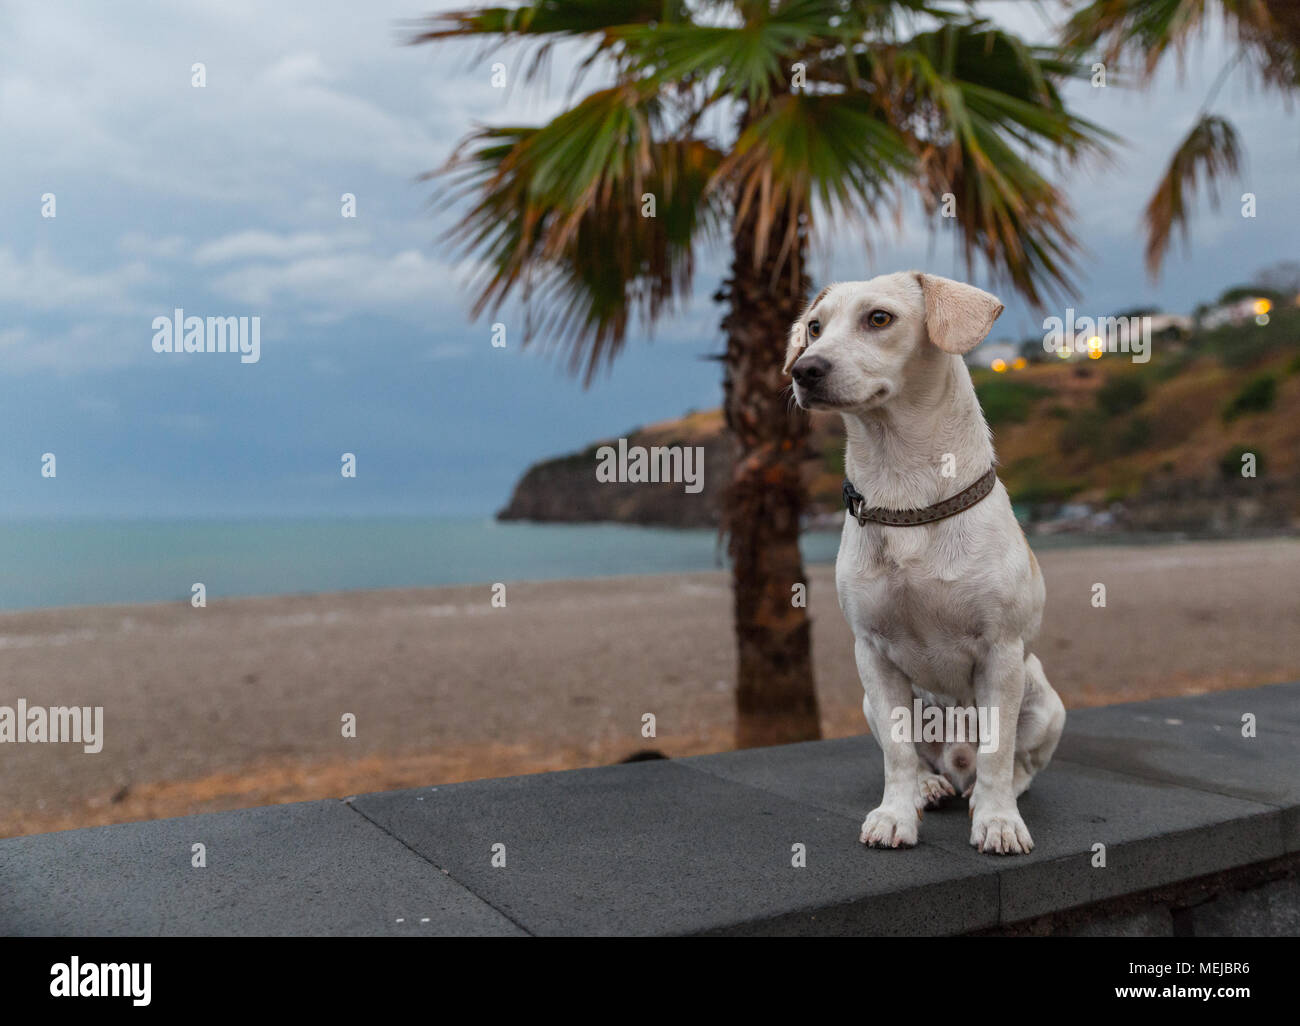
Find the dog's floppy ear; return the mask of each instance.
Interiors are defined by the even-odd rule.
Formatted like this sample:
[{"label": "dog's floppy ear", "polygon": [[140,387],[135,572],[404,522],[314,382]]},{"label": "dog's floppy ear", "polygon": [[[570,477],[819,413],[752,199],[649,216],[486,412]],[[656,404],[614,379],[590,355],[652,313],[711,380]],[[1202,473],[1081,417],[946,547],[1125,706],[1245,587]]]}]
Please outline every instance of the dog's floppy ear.
[{"label": "dog's floppy ear", "polygon": [[968,352],[987,336],[995,320],[1005,308],[995,296],[971,285],[924,273],[917,273],[916,277],[921,287],[925,306],[925,321],[930,340],[945,352],[959,355]]}]

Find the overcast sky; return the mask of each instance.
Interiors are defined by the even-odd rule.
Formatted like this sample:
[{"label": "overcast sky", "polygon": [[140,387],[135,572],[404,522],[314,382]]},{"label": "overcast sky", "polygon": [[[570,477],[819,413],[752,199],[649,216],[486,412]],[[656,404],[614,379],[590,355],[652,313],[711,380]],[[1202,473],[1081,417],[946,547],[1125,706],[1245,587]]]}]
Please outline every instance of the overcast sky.
[{"label": "overcast sky", "polygon": [[[720,400],[719,366],[700,357],[719,350],[718,308],[710,302],[726,253],[703,253],[692,305],[659,326],[652,341],[636,337],[612,374],[585,391],[554,362],[517,345],[492,349],[489,320],[469,322],[468,272],[438,240],[450,221],[429,207],[430,188],[416,177],[439,164],[473,124],[535,122],[561,108],[568,76],[560,59],[553,90],[492,88],[491,63],[475,46],[399,46],[403,26],[440,5],[429,0],[93,4],[19,0],[0,9],[0,430],[0,515],[193,516],[390,513],[488,514],[501,505],[528,463]],[[1229,50],[1217,36],[1190,53],[1181,79],[1172,65],[1149,91],[1071,87],[1072,107],[1124,137],[1116,166],[1072,174],[1067,187],[1087,249],[1075,308],[1091,315],[1144,304],[1182,313],[1277,260],[1300,257],[1295,175],[1300,139],[1295,112],[1234,73],[1215,106],[1236,123],[1248,153],[1243,183],[1229,186],[1218,213],[1200,203],[1190,252],[1178,248],[1155,286],[1144,275],[1139,217],[1153,182],[1205,97]],[[908,218],[901,233],[879,228],[869,241],[850,229],[826,238],[813,280],[848,280],[912,266],[963,277],[951,243]],[[261,317],[261,360],[251,365],[221,354],[172,358],[152,351],[153,319],[181,307],[190,315]],[[1036,335],[1042,316],[1004,292],[1007,309],[994,336]],[[988,12],[1037,33],[1044,23],[1034,5],[997,3]],[[1259,217],[1243,220],[1237,199],[1244,190],[1258,194]],[[343,451],[358,455],[356,480],[338,474]],[[357,218],[340,217],[341,194],[356,195]],[[39,475],[45,452],[57,455],[57,478]],[[191,86],[193,63],[206,66],[206,87]],[[56,218],[42,218],[42,196],[56,196]]]}]

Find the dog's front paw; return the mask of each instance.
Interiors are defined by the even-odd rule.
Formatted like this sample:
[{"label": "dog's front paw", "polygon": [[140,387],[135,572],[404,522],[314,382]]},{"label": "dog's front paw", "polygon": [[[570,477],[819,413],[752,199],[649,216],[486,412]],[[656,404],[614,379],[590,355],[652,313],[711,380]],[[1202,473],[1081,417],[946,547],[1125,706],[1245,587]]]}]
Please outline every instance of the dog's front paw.
[{"label": "dog's front paw", "polygon": [[917,809],[932,809],[938,807],[945,798],[955,796],[956,792],[951,782],[945,776],[929,773],[923,773],[918,776]]},{"label": "dog's front paw", "polygon": [[999,808],[982,802],[978,807],[972,799],[972,827],[970,843],[979,850],[986,853],[1011,854],[1026,854],[1033,850],[1032,838],[1022,818],[1014,806]]},{"label": "dog's front paw", "polygon": [[860,841],[868,846],[893,848],[914,846],[917,842],[920,810],[904,809],[898,810],[882,805],[869,813],[861,828]]}]

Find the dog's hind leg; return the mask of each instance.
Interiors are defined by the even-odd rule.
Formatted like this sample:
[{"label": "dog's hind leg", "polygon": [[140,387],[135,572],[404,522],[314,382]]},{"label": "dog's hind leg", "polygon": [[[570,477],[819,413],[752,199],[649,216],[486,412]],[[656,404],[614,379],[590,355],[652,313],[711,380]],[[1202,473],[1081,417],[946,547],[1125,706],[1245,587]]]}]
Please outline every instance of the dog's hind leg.
[{"label": "dog's hind leg", "polygon": [[944,774],[944,761],[946,745],[940,741],[929,741],[914,739],[914,744],[920,757],[918,768],[918,787],[921,802],[926,810],[939,807],[945,799],[956,795],[954,784]]},{"label": "dog's hind leg", "polygon": [[919,769],[917,784],[920,796],[919,800],[924,809],[936,809],[948,798],[953,797],[957,794],[955,787],[944,775],[931,772],[927,766],[922,765]]},{"label": "dog's hind leg", "polygon": [[1017,797],[1027,789],[1037,773],[1047,765],[1055,751],[1064,727],[1066,712],[1062,701],[1046,678],[1041,663],[1035,655],[1027,654],[1025,658],[1026,686],[1017,724],[1015,763],[1013,778],[1013,791]]}]

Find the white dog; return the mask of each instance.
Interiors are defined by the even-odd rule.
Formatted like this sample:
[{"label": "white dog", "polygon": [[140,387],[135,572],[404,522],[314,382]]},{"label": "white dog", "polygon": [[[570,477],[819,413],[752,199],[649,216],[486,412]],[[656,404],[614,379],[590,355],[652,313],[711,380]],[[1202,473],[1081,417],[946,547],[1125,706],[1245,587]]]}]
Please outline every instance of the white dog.
[{"label": "white dog", "polygon": [[863,707],[870,729],[884,751],[885,784],[882,802],[864,820],[860,841],[873,846],[914,846],[922,810],[953,791],[941,761],[933,773],[910,736],[900,741],[891,730],[900,709],[912,710],[914,696],[940,706],[974,706],[998,718],[1000,744],[979,746],[970,780],[971,844],[984,852],[1025,853],[1034,846],[1015,800],[1050,759],[1064,726],[1065,709],[1028,647],[1040,625],[1045,593],[1042,575],[996,474],[991,437],[962,357],[985,337],[1004,307],[995,297],[973,286],[922,273],[908,272],[830,286],[817,296],[793,328],[786,363],[800,407],[841,412],[846,426],[847,513],[835,569],[839,602],[855,636],[855,657],[865,692]]}]

